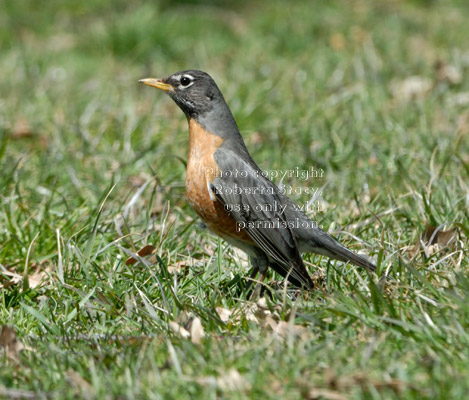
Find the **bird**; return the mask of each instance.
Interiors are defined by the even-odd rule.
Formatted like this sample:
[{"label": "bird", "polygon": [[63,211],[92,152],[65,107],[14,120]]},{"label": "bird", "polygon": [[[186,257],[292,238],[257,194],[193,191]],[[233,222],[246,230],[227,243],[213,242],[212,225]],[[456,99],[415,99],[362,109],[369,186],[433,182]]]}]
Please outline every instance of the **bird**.
[{"label": "bird", "polygon": [[249,153],[233,115],[214,79],[205,72],[197,70],[184,70],[160,79],[150,78],[138,80],[142,84],[165,91],[187,117],[189,131],[189,145],[185,184],[187,197],[194,210],[210,230],[230,244],[242,250],[249,256],[252,266],[252,271],[247,287],[258,277],[255,291],[260,291],[267,272],[271,268],[295,286],[312,291],[315,285],[304,264],[301,253],[314,253],[361,267],[371,272],[377,272],[374,263],[348,249],[319,227],[262,172]]}]

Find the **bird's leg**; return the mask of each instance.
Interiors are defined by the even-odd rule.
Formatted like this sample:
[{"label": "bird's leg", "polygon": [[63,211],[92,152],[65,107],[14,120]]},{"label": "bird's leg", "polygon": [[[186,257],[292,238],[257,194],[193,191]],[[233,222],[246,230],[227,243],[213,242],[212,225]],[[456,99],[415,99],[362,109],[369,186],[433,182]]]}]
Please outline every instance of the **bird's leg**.
[{"label": "bird's leg", "polygon": [[[248,296],[251,301],[257,301],[260,297],[263,282],[265,278],[269,265],[268,259],[264,255],[260,254],[262,255],[251,256],[251,262],[253,266],[253,269],[250,276],[249,281],[245,289],[248,294],[253,282],[255,281],[256,283],[254,290]],[[257,280],[255,279],[259,272],[259,276]]]},{"label": "bird's leg", "polygon": [[263,281],[265,277],[268,267],[269,266],[265,264],[263,265],[258,267],[259,273],[259,277],[257,281],[256,285],[252,294],[250,297],[250,300],[255,301],[256,301],[260,298]]},{"label": "bird's leg", "polygon": [[254,280],[254,279],[259,271],[259,267],[256,265],[254,265],[253,269],[250,275],[249,280],[245,288],[246,292],[248,292]]}]

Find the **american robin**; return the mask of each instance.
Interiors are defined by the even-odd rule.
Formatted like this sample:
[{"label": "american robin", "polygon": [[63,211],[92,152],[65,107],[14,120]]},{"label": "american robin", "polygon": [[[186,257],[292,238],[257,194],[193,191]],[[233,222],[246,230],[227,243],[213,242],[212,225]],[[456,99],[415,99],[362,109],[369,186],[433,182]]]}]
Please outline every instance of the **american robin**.
[{"label": "american robin", "polygon": [[272,182],[267,178],[250,156],[233,116],[214,80],[205,72],[194,70],[178,72],[163,79],[147,78],[138,82],[166,91],[187,117],[189,128],[189,147],[186,177],[186,192],[190,203],[209,229],[231,244],[241,249],[250,256],[253,267],[251,281],[259,273],[258,288],[269,266],[296,286],[313,289],[314,285],[304,265],[300,253],[312,252],[345,262],[350,262],[371,271],[377,270],[374,264],[349,250],[318,227]]}]

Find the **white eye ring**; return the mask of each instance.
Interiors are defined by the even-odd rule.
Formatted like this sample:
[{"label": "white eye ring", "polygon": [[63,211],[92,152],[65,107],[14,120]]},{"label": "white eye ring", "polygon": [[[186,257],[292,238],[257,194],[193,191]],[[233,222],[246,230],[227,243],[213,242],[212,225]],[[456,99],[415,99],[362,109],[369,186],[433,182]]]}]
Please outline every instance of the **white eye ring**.
[{"label": "white eye ring", "polygon": [[190,75],[186,74],[181,77],[178,77],[179,81],[179,88],[181,89],[185,89],[189,87],[194,83],[194,78]]},{"label": "white eye ring", "polygon": [[189,77],[185,76],[183,76],[180,81],[181,85],[184,86],[188,86],[192,81]]}]

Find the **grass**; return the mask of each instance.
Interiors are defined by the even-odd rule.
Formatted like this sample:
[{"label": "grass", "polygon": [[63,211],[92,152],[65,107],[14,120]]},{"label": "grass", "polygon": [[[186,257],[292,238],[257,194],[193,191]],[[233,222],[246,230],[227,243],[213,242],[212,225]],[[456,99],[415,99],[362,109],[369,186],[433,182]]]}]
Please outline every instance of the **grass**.
[{"label": "grass", "polygon": [[[17,342],[7,346],[6,333],[1,339],[0,396],[7,398],[80,398],[163,399],[176,398],[393,399],[464,399],[469,395],[469,282],[467,249],[468,221],[469,48],[467,42],[468,5],[462,1],[420,1],[240,2],[233,6],[229,2],[55,1],[43,3],[3,1],[0,17],[0,93],[0,245],[0,324],[15,327]],[[264,170],[324,168],[324,179],[287,179],[283,182],[295,188],[322,188],[321,209],[311,217],[349,246],[378,260],[381,279],[354,268],[312,255],[303,256],[311,273],[316,272],[321,288],[313,293],[287,293],[269,277],[273,293],[257,305],[246,300],[243,290],[248,264],[244,256],[201,228],[184,195],[187,125],[179,109],[163,94],[137,84],[138,78],[164,76],[187,67],[205,70],[215,77],[236,118],[251,153]],[[156,248],[154,255],[127,266],[125,260],[148,244]],[[423,238],[431,225],[453,233],[434,235],[434,245]],[[303,205],[311,196],[295,193],[290,196]]]}]

